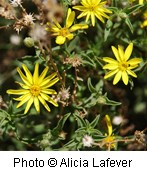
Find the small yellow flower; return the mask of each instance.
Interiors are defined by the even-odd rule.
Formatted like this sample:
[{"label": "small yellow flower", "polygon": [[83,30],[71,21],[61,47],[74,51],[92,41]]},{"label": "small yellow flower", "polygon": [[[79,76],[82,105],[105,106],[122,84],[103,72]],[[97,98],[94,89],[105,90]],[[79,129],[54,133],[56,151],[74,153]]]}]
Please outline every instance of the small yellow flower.
[{"label": "small yellow flower", "polygon": [[105,8],[106,1],[102,2],[100,1],[102,0],[82,0],[81,2],[82,6],[75,6],[72,8],[80,11],[82,11],[82,13],[77,17],[80,18],[84,16],[86,16],[86,22],[88,21],[91,16],[92,27],[93,26],[95,26],[95,17],[99,19],[100,21],[104,23],[104,21],[103,17],[107,18],[108,20],[109,18],[109,16],[104,13],[111,13],[113,12]]},{"label": "small yellow flower", "polygon": [[[144,0],[140,0],[139,0],[139,4],[142,5],[144,2]],[[135,0],[130,0],[130,2],[133,2],[137,0]],[[145,0],[146,1],[147,1],[147,0]]]},{"label": "small yellow flower", "polygon": [[129,60],[130,57],[132,53],[133,47],[133,43],[130,43],[124,52],[122,46],[118,45],[118,49],[117,49],[113,46],[112,45],[112,50],[116,58],[116,60],[112,58],[108,57],[104,57],[103,60],[110,64],[106,64],[103,68],[103,69],[107,69],[111,71],[104,76],[104,79],[106,79],[116,74],[114,78],[113,83],[114,85],[118,83],[120,81],[121,77],[123,81],[126,86],[128,83],[129,78],[128,75],[130,75],[136,78],[138,76],[131,70],[135,68],[136,68],[141,61],[141,59],[139,58],[133,58]]},{"label": "small yellow flower", "polygon": [[106,138],[104,138],[102,142],[108,147],[110,145],[111,148],[115,148],[116,147],[116,143],[110,143],[113,142],[115,139],[115,137],[112,133],[112,126],[111,121],[109,115],[105,115],[105,118],[108,130],[108,136],[106,133]]},{"label": "small yellow flower", "polygon": [[[74,38],[74,36],[73,32],[78,30],[81,29],[87,29],[88,27],[88,25],[86,24],[75,24],[72,26],[73,22],[74,24],[75,17],[75,13],[73,10],[72,12],[70,8],[68,10],[65,26],[63,27],[61,27],[59,23],[55,20],[54,21],[54,25],[51,26],[51,31],[53,36],[57,36],[56,39],[56,43],[60,45],[64,44],[66,40],[66,39],[70,40]],[[50,28],[46,28],[47,31],[50,31]],[[50,23],[47,23],[48,26],[50,26]]]},{"label": "small yellow flower", "polygon": [[144,20],[142,24],[141,23],[141,28],[147,27],[147,12],[146,10],[143,14],[143,18]]},{"label": "small yellow flower", "polygon": [[59,78],[55,76],[58,74],[54,73],[52,74],[46,77],[45,77],[48,71],[48,67],[46,67],[43,71],[39,77],[39,65],[40,64],[36,63],[35,68],[33,76],[24,63],[22,66],[22,67],[26,75],[26,77],[23,73],[18,66],[17,70],[18,72],[23,82],[24,83],[18,82],[17,82],[22,88],[23,89],[15,90],[11,89],[6,91],[9,94],[19,95],[21,96],[17,98],[13,98],[14,100],[19,101],[20,101],[17,106],[18,109],[20,107],[27,102],[26,107],[24,113],[25,114],[28,112],[33,103],[37,112],[40,112],[40,107],[39,100],[45,108],[50,112],[50,109],[46,101],[52,104],[57,107],[59,105],[48,95],[57,94],[55,90],[51,89],[47,89],[49,88],[55,84],[59,79]]},{"label": "small yellow flower", "polygon": [[[139,0],[139,3],[141,6],[144,2],[144,0],[140,0]],[[145,0],[146,1],[147,1],[147,0]]]}]

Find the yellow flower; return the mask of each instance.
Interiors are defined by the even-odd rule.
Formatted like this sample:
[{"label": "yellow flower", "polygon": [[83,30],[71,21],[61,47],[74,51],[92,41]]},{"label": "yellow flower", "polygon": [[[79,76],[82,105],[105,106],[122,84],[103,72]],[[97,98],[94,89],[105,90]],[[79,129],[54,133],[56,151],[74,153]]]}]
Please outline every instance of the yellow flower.
[{"label": "yellow flower", "polygon": [[139,4],[142,5],[144,2],[144,0],[139,0]]},{"label": "yellow flower", "polygon": [[104,13],[111,13],[113,12],[105,8],[106,1],[102,2],[100,1],[102,0],[82,0],[81,2],[82,6],[75,6],[72,8],[80,11],[82,11],[82,13],[77,17],[80,18],[84,16],[86,16],[86,22],[88,21],[91,16],[92,26],[95,26],[95,17],[99,19],[100,21],[104,23],[104,21],[103,17],[107,18],[108,20],[109,16]]},{"label": "yellow flower", "polygon": [[107,69],[111,71],[104,76],[104,79],[106,79],[116,74],[114,78],[113,83],[114,85],[118,83],[120,81],[121,77],[123,81],[126,86],[128,83],[128,79],[129,79],[128,75],[130,75],[136,78],[138,76],[131,70],[135,68],[136,68],[141,61],[141,59],[139,58],[133,58],[129,60],[130,57],[132,53],[133,47],[133,43],[130,43],[124,52],[122,46],[118,45],[118,49],[117,49],[113,46],[112,45],[112,50],[116,58],[116,60],[112,58],[108,57],[104,57],[103,60],[110,64],[105,65],[103,68],[103,69]]},{"label": "yellow flower", "polygon": [[113,136],[112,131],[112,126],[111,121],[109,115],[105,115],[105,118],[108,130],[108,136],[106,133],[106,138],[103,139],[103,142],[108,148],[109,144],[111,148],[115,148],[116,147],[116,143],[111,143],[115,140],[115,136]]},{"label": "yellow flower", "polygon": [[18,72],[23,82],[24,83],[18,82],[17,82],[22,88],[23,89],[15,90],[11,89],[6,91],[9,94],[19,95],[21,96],[17,98],[13,98],[14,100],[19,101],[20,101],[17,106],[18,109],[20,107],[27,102],[26,107],[24,113],[25,114],[27,113],[33,103],[37,112],[40,112],[40,107],[39,100],[45,108],[50,112],[50,109],[46,101],[52,104],[57,107],[59,105],[48,95],[57,94],[55,90],[51,89],[47,89],[49,88],[55,84],[59,79],[59,78],[55,76],[58,74],[54,73],[52,74],[46,77],[45,77],[48,71],[48,67],[46,67],[43,71],[39,77],[39,65],[40,64],[36,63],[35,68],[33,75],[31,73],[28,69],[24,63],[22,66],[22,67],[26,75],[26,77],[23,73],[18,66],[17,70]]},{"label": "yellow flower", "polygon": [[[75,24],[72,26],[73,23],[75,19],[75,13],[73,10],[72,12],[70,8],[68,10],[65,26],[63,27],[61,27],[59,23],[55,20],[54,21],[54,25],[51,26],[51,31],[53,36],[57,36],[56,39],[56,43],[60,45],[64,44],[66,40],[66,39],[70,40],[74,38],[74,36],[73,32],[78,30],[81,29],[87,29],[88,27],[88,25],[86,24]],[[47,31],[50,31],[50,28],[46,28]],[[50,26],[50,23],[47,23],[48,26]]]},{"label": "yellow flower", "polygon": [[[139,4],[142,5],[144,2],[144,0],[140,0],[139,0]],[[135,0],[130,0],[130,2],[133,2],[137,0]],[[147,0],[145,0],[146,1],[147,1]]]},{"label": "yellow flower", "polygon": [[143,19],[144,19],[143,23],[141,24],[141,28],[147,27],[147,11],[145,11],[143,15]]}]

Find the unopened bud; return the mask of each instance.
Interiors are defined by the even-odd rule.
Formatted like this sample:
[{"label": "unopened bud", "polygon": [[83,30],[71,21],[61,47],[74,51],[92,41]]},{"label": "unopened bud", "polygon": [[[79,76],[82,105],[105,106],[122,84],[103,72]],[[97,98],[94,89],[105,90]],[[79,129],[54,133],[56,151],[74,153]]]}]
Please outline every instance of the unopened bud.
[{"label": "unopened bud", "polygon": [[24,43],[26,47],[30,48],[34,46],[34,40],[32,38],[28,37],[27,36],[24,40]]}]

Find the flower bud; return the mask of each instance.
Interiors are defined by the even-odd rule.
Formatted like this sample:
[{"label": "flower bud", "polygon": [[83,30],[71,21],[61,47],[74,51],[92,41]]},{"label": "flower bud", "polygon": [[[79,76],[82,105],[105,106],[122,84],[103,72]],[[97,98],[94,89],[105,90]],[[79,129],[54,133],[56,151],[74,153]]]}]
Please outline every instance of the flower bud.
[{"label": "flower bud", "polygon": [[106,104],[106,100],[105,97],[101,96],[99,96],[97,100],[97,103],[100,104]]},{"label": "flower bud", "polygon": [[27,36],[24,40],[24,43],[26,47],[30,48],[34,46],[34,40],[32,38],[28,37]]}]

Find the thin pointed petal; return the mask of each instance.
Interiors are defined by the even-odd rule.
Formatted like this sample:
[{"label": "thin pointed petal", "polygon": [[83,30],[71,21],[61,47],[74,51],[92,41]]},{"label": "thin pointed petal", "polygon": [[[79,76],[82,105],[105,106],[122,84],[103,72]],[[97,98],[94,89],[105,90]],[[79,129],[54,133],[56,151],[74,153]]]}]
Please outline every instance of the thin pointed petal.
[{"label": "thin pointed petal", "polygon": [[27,78],[31,85],[33,82],[32,78],[33,78],[31,73],[25,64],[22,65],[22,66],[26,74]]},{"label": "thin pointed petal", "polygon": [[45,101],[41,96],[38,96],[38,97],[39,100],[42,104],[47,110],[49,113],[51,111],[48,105]]},{"label": "thin pointed petal", "polygon": [[49,68],[47,66],[43,71],[39,77],[38,82],[39,85],[43,80],[45,77],[47,73]]},{"label": "thin pointed petal", "polygon": [[130,43],[127,48],[126,48],[124,57],[126,61],[129,59],[132,53],[133,47],[133,43]]},{"label": "thin pointed petal", "polygon": [[113,70],[118,68],[118,64],[108,64],[104,66],[103,65],[103,69],[106,69]]},{"label": "thin pointed petal", "polygon": [[141,63],[142,60],[139,58],[133,58],[129,60],[128,63],[132,66],[133,64],[133,66],[138,64]]},{"label": "thin pointed petal", "polygon": [[111,136],[112,134],[112,124],[109,116],[107,115],[105,115],[106,122],[108,130],[108,135]]},{"label": "thin pointed petal", "polygon": [[29,93],[29,90],[20,89],[18,90],[8,89],[10,90],[7,90],[8,95],[9,94],[20,95]]},{"label": "thin pointed petal", "polygon": [[128,75],[125,70],[124,72],[123,70],[122,75],[122,79],[125,85],[129,84],[128,83]]},{"label": "thin pointed petal", "polygon": [[39,65],[40,64],[36,63],[34,72],[33,77],[33,82],[34,84],[38,84],[39,70]]},{"label": "thin pointed petal", "polygon": [[23,82],[28,86],[32,85],[31,84],[27,78],[22,72],[18,66],[17,70]]},{"label": "thin pointed petal", "polygon": [[66,21],[66,28],[68,28],[73,24],[75,17],[75,12],[73,10],[72,12],[70,8],[69,7]]},{"label": "thin pointed petal", "polygon": [[127,73],[132,76],[136,78],[137,78],[137,75],[132,71],[131,70],[127,70]]},{"label": "thin pointed petal", "polygon": [[33,97],[31,97],[28,102],[25,109],[24,114],[26,114],[29,110],[34,100]]},{"label": "thin pointed petal", "polygon": [[35,108],[38,113],[40,113],[40,107],[38,97],[34,97],[34,102]]},{"label": "thin pointed petal", "polygon": [[114,63],[112,64],[118,64],[118,61],[117,61],[112,58],[108,57],[104,57],[103,60],[104,61],[108,63],[112,63],[110,64]]},{"label": "thin pointed petal", "polygon": [[106,79],[112,76],[118,72],[118,69],[114,70],[113,70],[107,73],[104,77],[104,79]]},{"label": "thin pointed petal", "polygon": [[124,61],[124,51],[122,47],[123,46],[118,45],[118,50],[119,56],[122,61]]},{"label": "thin pointed petal", "polygon": [[58,107],[58,103],[53,100],[52,98],[47,95],[43,93],[40,93],[41,97],[52,104],[56,107]]},{"label": "thin pointed petal", "polygon": [[17,108],[21,107],[21,106],[27,102],[31,97],[31,94],[28,94],[24,95],[20,102],[17,104]]},{"label": "thin pointed petal", "polygon": [[120,59],[118,51],[113,45],[112,47],[111,47],[114,54],[117,60],[120,61]]},{"label": "thin pointed petal", "polygon": [[113,81],[113,85],[117,84],[120,80],[122,75],[122,73],[123,72],[119,71],[118,72],[115,76]]}]

